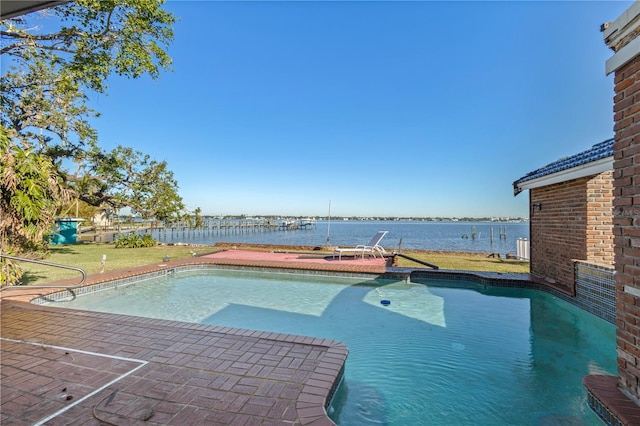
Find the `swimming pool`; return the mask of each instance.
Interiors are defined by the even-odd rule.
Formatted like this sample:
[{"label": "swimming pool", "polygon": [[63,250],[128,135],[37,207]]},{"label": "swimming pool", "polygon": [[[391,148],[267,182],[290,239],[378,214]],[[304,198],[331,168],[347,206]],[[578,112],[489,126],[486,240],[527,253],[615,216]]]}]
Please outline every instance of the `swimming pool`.
[{"label": "swimming pool", "polygon": [[[526,424],[545,425],[602,424],[588,406],[581,378],[592,373],[614,374],[616,369],[615,326],[546,293],[527,290],[488,288],[468,282],[449,287],[450,282],[432,280],[416,283],[389,280],[222,271],[195,272],[191,271],[91,294],[66,302],[57,302],[57,306],[330,338],[344,342],[349,349],[344,381],[335,396],[328,414],[339,425],[385,424],[392,425],[466,425]],[[389,306],[381,305],[381,300],[390,300]]]}]

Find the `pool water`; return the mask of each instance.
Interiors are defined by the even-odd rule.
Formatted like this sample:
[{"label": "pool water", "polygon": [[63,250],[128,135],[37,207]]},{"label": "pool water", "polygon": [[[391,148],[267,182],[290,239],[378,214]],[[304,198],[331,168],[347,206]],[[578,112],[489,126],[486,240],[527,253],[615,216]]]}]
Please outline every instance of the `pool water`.
[{"label": "pool water", "polygon": [[[341,341],[349,347],[344,379],[328,412],[338,425],[595,425],[602,424],[588,407],[582,377],[592,373],[616,374],[615,326],[548,294],[531,290],[488,288],[470,283],[448,287],[446,281],[403,282],[399,281],[221,271],[187,272],[88,295],[55,304],[64,307],[322,337]],[[390,300],[389,306],[381,305],[381,300]]]}]

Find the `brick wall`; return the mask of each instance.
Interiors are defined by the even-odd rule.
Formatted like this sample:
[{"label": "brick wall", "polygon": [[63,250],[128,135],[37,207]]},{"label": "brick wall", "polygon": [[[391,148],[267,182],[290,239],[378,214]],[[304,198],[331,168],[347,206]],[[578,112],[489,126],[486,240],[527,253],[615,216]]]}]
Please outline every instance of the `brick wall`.
[{"label": "brick wall", "polygon": [[574,259],[609,265],[613,263],[614,256],[612,226],[612,172],[604,172],[597,175],[532,189],[530,193],[531,213],[531,273],[565,288],[573,293],[575,289],[574,269]]},{"label": "brick wall", "polygon": [[614,147],[614,236],[615,245],[617,334],[619,377],[620,385],[635,397],[640,397],[640,133],[640,57],[636,56],[633,60],[620,68],[615,72],[614,119],[615,140]]}]

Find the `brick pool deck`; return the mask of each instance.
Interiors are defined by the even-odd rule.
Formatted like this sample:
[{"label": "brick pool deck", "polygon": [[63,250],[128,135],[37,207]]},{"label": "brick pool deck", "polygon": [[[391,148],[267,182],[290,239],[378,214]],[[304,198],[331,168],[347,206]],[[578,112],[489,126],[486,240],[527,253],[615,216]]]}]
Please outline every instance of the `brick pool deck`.
[{"label": "brick pool deck", "polygon": [[[344,345],[332,340],[282,334],[39,306],[27,302],[33,298],[53,290],[28,288],[3,291],[0,306],[0,336],[1,424],[21,425],[34,424],[61,425],[141,424],[154,425],[230,424],[237,425],[334,425],[324,410],[329,398],[341,379],[348,351]],[[86,280],[88,285],[178,266],[203,263],[227,265],[383,274],[386,269],[384,259],[344,259],[340,261],[320,256],[230,250],[205,256],[92,275]],[[62,281],[49,284],[60,285],[69,283]]]}]

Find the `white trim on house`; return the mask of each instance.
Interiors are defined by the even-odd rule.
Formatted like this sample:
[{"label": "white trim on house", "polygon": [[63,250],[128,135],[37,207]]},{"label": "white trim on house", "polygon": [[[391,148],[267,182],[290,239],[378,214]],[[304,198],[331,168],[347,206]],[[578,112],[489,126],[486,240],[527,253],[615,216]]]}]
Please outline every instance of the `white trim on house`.
[{"label": "white trim on house", "polygon": [[640,2],[636,1],[627,9],[614,21],[606,23],[602,25],[602,30],[605,41],[609,47],[613,48],[612,44],[614,44],[631,33],[634,27],[630,25],[634,23],[640,15]]},{"label": "white trim on house", "polygon": [[606,171],[613,170],[613,156],[609,156],[604,158],[578,166],[563,170],[527,181],[517,184],[518,192],[528,189],[536,188],[572,180],[601,173]]},{"label": "white trim on house", "polygon": [[607,60],[605,66],[606,74],[609,75],[627,63],[640,53],[640,40],[638,37],[638,28],[640,28],[640,2],[636,1],[614,21],[602,24],[601,29],[606,45],[615,52],[612,57]]},{"label": "white trim on house", "polygon": [[614,72],[618,69],[625,65],[640,53],[640,38],[638,37],[631,41],[626,45],[619,50],[605,62],[605,68],[606,76]]}]

